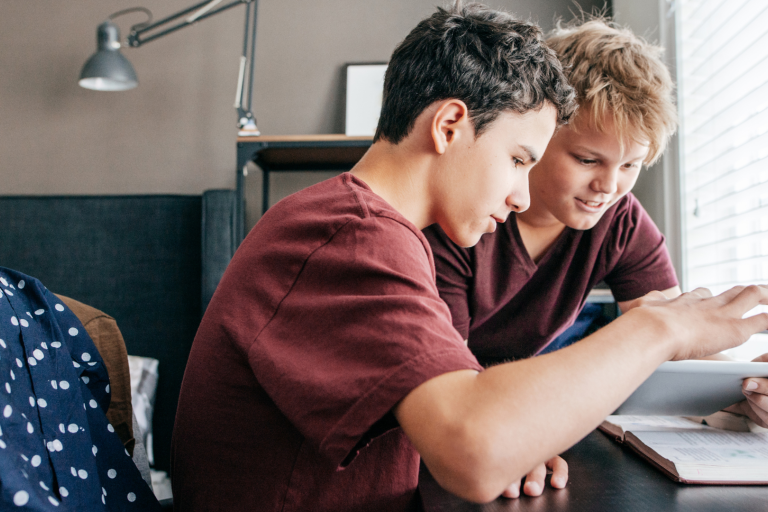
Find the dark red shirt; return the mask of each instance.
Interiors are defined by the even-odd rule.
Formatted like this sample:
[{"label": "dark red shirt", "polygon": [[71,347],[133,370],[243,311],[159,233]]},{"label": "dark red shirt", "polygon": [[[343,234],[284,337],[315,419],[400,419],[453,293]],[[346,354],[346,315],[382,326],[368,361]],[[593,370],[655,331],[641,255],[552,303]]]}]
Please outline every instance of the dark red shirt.
[{"label": "dark red shirt", "polygon": [[483,364],[492,364],[506,360],[524,358],[537,354],[573,323],[592,289],[601,281],[607,282],[617,302],[635,299],[651,291],[668,289],[678,284],[663,236],[634,196],[630,193],[608,209],[592,230],[565,229],[537,264],[532,261],[521,239],[514,213],[492,233],[484,235],[474,248],[462,248],[453,243],[437,225],[423,230],[433,249],[440,295],[450,308],[454,326],[469,342],[469,347]]},{"label": "dark red shirt", "polygon": [[391,409],[415,387],[440,374],[461,369],[481,369],[451,324],[449,311],[437,292],[431,250],[422,233],[359,180],[347,173],[289,196],[267,212],[238,249],[210,303],[193,344],[180,395],[173,440],[172,479],[176,510],[345,511],[410,510],[415,504],[419,456],[397,424]]}]

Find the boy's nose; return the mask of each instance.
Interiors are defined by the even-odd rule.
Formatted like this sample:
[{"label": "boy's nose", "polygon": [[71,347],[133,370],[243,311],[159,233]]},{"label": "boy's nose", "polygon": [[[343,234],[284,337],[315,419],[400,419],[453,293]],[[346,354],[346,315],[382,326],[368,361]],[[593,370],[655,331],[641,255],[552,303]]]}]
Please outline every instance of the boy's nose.
[{"label": "boy's nose", "polygon": [[509,209],[514,212],[519,213],[526,211],[530,205],[530,196],[526,182],[524,190],[516,190],[507,196],[506,203]]},{"label": "boy's nose", "polygon": [[618,179],[618,169],[611,169],[599,175],[593,180],[592,185],[593,190],[606,194],[612,194],[617,191]]}]

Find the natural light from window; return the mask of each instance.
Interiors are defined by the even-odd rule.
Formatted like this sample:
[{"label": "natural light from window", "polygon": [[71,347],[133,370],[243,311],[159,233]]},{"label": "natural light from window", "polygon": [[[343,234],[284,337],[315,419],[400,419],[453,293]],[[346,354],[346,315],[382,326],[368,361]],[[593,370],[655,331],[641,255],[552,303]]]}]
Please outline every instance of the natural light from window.
[{"label": "natural light from window", "polygon": [[[677,0],[678,80],[681,120],[681,176],[684,224],[683,257],[685,288],[708,287],[716,294],[738,284],[768,283],[768,0]],[[768,335],[758,335],[751,343],[751,351],[739,355],[742,360],[755,353],[768,352]]]}]

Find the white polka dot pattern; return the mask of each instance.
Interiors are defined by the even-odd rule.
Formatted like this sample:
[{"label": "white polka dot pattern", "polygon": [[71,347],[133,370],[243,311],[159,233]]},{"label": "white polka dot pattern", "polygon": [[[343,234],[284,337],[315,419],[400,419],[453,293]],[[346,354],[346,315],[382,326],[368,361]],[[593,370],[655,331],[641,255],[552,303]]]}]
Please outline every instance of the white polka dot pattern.
[{"label": "white polka dot pattern", "polygon": [[27,504],[29,500],[29,494],[25,491],[21,490],[14,494],[13,501],[16,506],[23,506]]},{"label": "white polka dot pattern", "polygon": [[4,287],[0,292],[0,455],[0,480],[3,490],[0,494],[0,511],[26,507],[41,511],[60,510],[90,510],[115,509],[130,511],[159,511],[159,505],[141,477],[104,413],[110,401],[110,384],[102,359],[82,325],[72,312],[35,279],[0,267],[0,282]]}]

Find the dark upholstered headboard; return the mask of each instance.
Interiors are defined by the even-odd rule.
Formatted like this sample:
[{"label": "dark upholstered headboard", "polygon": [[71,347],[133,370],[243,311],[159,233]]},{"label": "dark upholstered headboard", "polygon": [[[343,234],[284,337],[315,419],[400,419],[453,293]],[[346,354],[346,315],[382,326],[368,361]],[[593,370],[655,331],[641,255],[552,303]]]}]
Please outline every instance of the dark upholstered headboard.
[{"label": "dark upholstered headboard", "polygon": [[155,464],[161,470],[169,470],[170,443],[179,391],[188,354],[204,309],[235,250],[235,193],[230,190],[215,190],[196,196],[160,195],[124,196],[0,196],[0,265],[17,270],[37,278],[52,292],[62,294],[97,308],[114,317],[124,336],[129,354],[159,359],[159,379],[153,424]]}]

